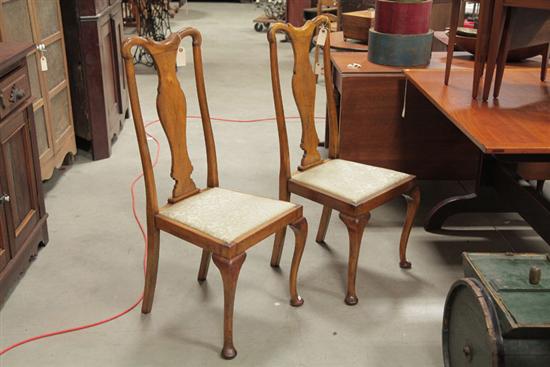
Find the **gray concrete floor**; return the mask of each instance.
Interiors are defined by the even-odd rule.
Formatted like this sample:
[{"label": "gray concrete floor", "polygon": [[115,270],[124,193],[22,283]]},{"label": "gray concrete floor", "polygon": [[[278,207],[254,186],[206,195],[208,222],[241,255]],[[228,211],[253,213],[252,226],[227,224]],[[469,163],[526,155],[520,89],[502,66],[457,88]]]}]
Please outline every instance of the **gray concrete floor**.
[{"label": "gray concrete floor", "polygon": [[[280,272],[269,267],[272,237],[252,249],[243,267],[237,292],[234,336],[239,355],[231,362],[221,360],[223,292],[217,269],[212,267],[208,281],[201,286],[195,281],[201,250],[169,235],[162,235],[159,277],[153,313],[144,317],[137,309],[112,323],[77,333],[50,338],[17,348],[0,359],[1,366],[339,366],[441,366],[441,320],[445,295],[452,282],[461,276],[461,251],[548,251],[540,238],[519,217],[512,215],[474,215],[454,217],[446,234],[425,233],[421,225],[429,208],[444,197],[465,192],[461,182],[422,182],[423,203],[409,241],[409,259],[414,263],[411,271],[398,269],[397,248],[406,205],[399,199],[375,210],[363,240],[357,284],[360,303],[352,308],[343,303],[348,246],[346,229],[334,214],[327,237],[327,248],[313,242],[322,207],[297,197],[311,226],[300,272],[299,286],[306,303],[300,309],[288,306],[287,283],[293,237],[289,233]],[[72,166],[64,169],[45,185],[50,241],[20,281],[1,311],[0,349],[18,340],[41,333],[96,321],[120,311],[134,302],[142,290],[142,239],[132,217],[129,186],[140,167],[134,130],[130,119],[113,147],[113,158],[93,163],[82,151]],[[252,20],[260,12],[253,5],[192,3],[188,14],[180,12],[172,23],[174,29],[193,24],[203,32],[206,82],[212,116],[247,119],[273,116],[266,35],[253,31]],[[277,194],[278,147],[275,123],[213,123],[217,146],[221,186],[274,198]],[[195,119],[189,122],[189,144],[197,184],[205,185],[205,155],[200,124]],[[140,68],[139,83],[145,119],[155,120],[156,80],[150,69]],[[170,191],[168,149],[164,138],[157,178],[162,202]],[[190,114],[198,113],[190,65],[178,73],[188,94]],[[299,123],[288,122],[293,162],[299,160]],[[288,81],[291,71],[289,44],[281,44],[281,75]],[[288,115],[295,115],[289,83],[284,86]],[[142,184],[138,189],[139,214],[144,215]],[[163,136],[159,126],[150,130],[159,137]],[[321,117],[325,109],[320,105],[317,110]]]}]

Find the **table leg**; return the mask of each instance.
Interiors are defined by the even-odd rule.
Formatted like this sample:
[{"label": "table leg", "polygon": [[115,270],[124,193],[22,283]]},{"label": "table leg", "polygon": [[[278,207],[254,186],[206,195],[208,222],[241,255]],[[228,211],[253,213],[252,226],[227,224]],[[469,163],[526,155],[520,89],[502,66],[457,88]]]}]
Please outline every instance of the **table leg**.
[{"label": "table leg", "polygon": [[449,217],[459,213],[504,212],[510,211],[492,187],[491,183],[493,166],[492,161],[489,157],[485,157],[482,161],[478,178],[476,185],[476,192],[468,194],[451,197],[444,200],[437,204],[430,212],[427,220],[424,226],[427,231],[434,231],[441,230],[444,223]]}]

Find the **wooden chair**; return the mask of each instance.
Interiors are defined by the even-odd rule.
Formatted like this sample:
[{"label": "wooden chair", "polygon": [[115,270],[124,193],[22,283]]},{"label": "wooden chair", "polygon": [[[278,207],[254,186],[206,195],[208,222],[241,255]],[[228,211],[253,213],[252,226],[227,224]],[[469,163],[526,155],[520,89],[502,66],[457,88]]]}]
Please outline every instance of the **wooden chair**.
[{"label": "wooden chair", "polygon": [[[341,23],[342,15],[341,0],[318,0],[317,5],[317,16],[326,16],[330,21],[330,25],[326,28],[331,32],[336,32],[341,31]],[[316,65],[319,60],[320,46],[315,45],[314,58],[314,65]],[[327,11],[327,9],[334,9],[335,7],[337,10],[337,16]],[[315,80],[318,81],[318,75]]]},{"label": "wooden chair", "polygon": [[[337,31],[341,31],[341,20],[342,15],[341,0],[318,0],[317,5],[317,16],[324,15],[328,17],[330,21],[330,25],[329,30],[333,32]],[[327,9],[333,9],[336,8],[337,14],[335,15],[327,11]]]},{"label": "wooden chair", "polygon": [[[494,0],[473,0],[480,3],[478,25],[475,48],[472,94],[472,98],[476,99],[479,91],[480,82],[483,74],[488,52],[489,36],[491,24],[491,18]],[[464,3],[462,0],[452,0],[449,34],[444,82],[447,86],[449,82],[453,53],[455,45],[457,31],[461,10]]]},{"label": "wooden chair", "polygon": [[543,47],[540,78],[543,82],[546,78],[550,37],[550,0],[494,0],[493,11],[492,15],[493,19],[490,32],[490,42],[487,54],[487,70],[483,90],[483,102],[488,100],[494,75],[495,79],[493,94],[494,98],[498,98],[502,82],[504,71],[509,50],[517,48],[526,47],[537,45]]},{"label": "wooden chair", "polygon": [[[291,203],[253,196],[219,188],[215,147],[205,90],[201,52],[201,35],[195,28],[187,28],[173,34],[161,43],[138,37],[132,37],[126,40],[122,48],[134,121],[145,180],[147,212],[147,262],[142,313],[149,313],[152,307],[158,267],[160,230],[164,231],[191,243],[203,249],[198,277],[199,281],[205,281],[211,256],[221,274],[224,291],[224,343],[222,351],[223,358],[230,359],[235,357],[237,353],[233,344],[233,311],[235,292],[240,269],[246,257],[246,250],[272,234],[281,231],[289,224],[296,234],[295,249],[290,272],[290,304],[298,307],[304,303],[297,290],[297,274],[307,235],[307,223],[302,214],[302,207]],[[154,174],[141,111],[131,50],[132,46],[140,46],[149,52],[155,63],[159,80],[156,104],[159,118],[169,143],[171,155],[171,177],[176,181],[167,204],[159,208]],[[207,188],[202,190],[196,187],[191,175],[193,169],[187,149],[186,132],[186,99],[176,76],[176,55],[181,39],[192,37],[195,78],[205,140],[207,159]]]},{"label": "wooden chair", "polygon": [[[333,209],[340,212],[340,218],[348,228],[350,244],[346,303],[351,306],[358,302],[355,286],[359,251],[362,236],[370,215],[370,211],[399,195],[404,195],[408,201],[407,213],[399,248],[401,268],[411,268],[411,263],[406,260],[406,246],[420,198],[420,192],[414,176],[386,169],[338,159],[339,149],[339,135],[333,86],[330,56],[330,42],[328,38],[323,49],[324,74],[326,89],[329,137],[329,159],[323,161],[317,148],[319,140],[314,123],[315,100],[316,90],[315,77],[308,55],[309,45],[316,29],[322,25],[327,26],[329,22],[328,17],[322,16],[309,21],[301,28],[286,24],[275,24],[268,32],[270,50],[271,72],[280,148],[279,199],[289,201],[292,193],[305,197],[324,206],[316,241],[323,244],[331,214]],[[286,34],[292,44],[294,56],[294,72],[292,80],[293,95],[301,117],[302,135],[300,146],[304,152],[298,172],[292,174],[290,169],[289,150],[278,65],[278,58],[276,36],[279,32]],[[279,264],[285,237],[285,230],[283,227],[276,235],[271,262],[273,267]]]}]

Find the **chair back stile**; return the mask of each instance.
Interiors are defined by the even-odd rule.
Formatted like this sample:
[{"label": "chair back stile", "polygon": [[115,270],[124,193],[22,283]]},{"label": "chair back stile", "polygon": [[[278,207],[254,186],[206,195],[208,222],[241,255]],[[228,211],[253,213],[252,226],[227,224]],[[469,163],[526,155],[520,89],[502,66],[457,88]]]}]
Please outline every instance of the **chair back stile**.
[{"label": "chair back stile", "polygon": [[[330,27],[330,20],[325,16],[321,16],[307,22],[304,26],[298,28],[288,24],[278,23],[273,25],[268,32],[268,38],[270,45],[271,76],[279,137],[281,166],[280,167],[280,185],[285,187],[291,175],[290,169],[288,141],[281,89],[276,38],[276,33],[286,33],[292,45],[294,57],[294,65],[292,81],[293,96],[299,112],[302,129],[300,148],[304,151],[298,170],[306,170],[323,162],[318,150],[319,140],[315,125],[316,78],[310,60],[309,52],[311,42],[316,30],[321,26]],[[326,92],[329,133],[329,158],[337,158],[339,153],[339,136],[330,57],[330,41],[328,36],[323,47],[323,61]],[[285,192],[284,188],[280,188],[280,192]]]},{"label": "chair back stile", "polygon": [[159,42],[139,37],[130,38],[124,42],[122,53],[124,59],[131,105],[145,181],[147,201],[147,213],[154,215],[158,213],[158,202],[153,169],[140,104],[131,49],[135,46],[143,47],[153,58],[158,75],[158,91],[156,103],[158,115],[169,144],[171,155],[171,170],[170,175],[175,182],[169,203],[175,203],[199,192],[191,176],[193,169],[187,147],[186,131],[187,119],[187,111],[186,98],[176,75],[176,56],[181,40],[188,36],[192,37],[195,79],[204,134],[208,166],[207,179],[207,187],[218,187],[217,165],[215,147],[205,90],[201,50],[202,39],[200,33],[195,28],[187,28],[181,31],[174,33],[163,42]]}]

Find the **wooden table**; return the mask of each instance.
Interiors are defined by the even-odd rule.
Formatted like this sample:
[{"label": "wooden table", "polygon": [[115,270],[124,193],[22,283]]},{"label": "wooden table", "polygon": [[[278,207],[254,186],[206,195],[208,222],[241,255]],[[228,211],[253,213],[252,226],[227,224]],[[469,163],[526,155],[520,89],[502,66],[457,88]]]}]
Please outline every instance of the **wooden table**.
[{"label": "wooden table", "polygon": [[[518,212],[548,243],[550,240],[550,204],[535,188],[520,184],[516,168],[526,162],[550,162],[550,83],[540,81],[538,67],[509,67],[503,83],[499,99],[485,103],[470,98],[470,82],[473,71],[468,69],[454,70],[453,75],[453,83],[446,87],[442,82],[443,70],[405,70],[406,79],[413,85],[459,129],[479,150],[484,155],[477,174],[476,192],[468,195],[446,199],[433,209],[426,225],[426,229],[433,230],[440,229],[445,220],[452,215],[463,212]],[[539,179],[547,179],[548,172],[543,172]]]},{"label": "wooden table", "polygon": [[337,32],[330,32],[330,45],[332,49],[344,51],[368,51],[368,45],[364,43],[350,39],[345,39],[342,30]]},{"label": "wooden table", "polygon": [[[391,67],[369,63],[366,52],[339,52],[332,54],[334,78],[339,106],[339,117],[341,137],[341,147],[340,156],[345,159],[407,172],[413,174],[422,179],[452,180],[475,179],[481,155],[475,145],[467,138],[435,107],[413,86],[409,85],[407,89],[407,104],[402,118],[405,89],[405,77],[403,68]],[[445,52],[435,53],[429,68],[443,69],[445,64]],[[471,56],[456,56],[455,67],[457,73],[460,67],[472,67]],[[355,69],[347,66],[354,63],[362,66]]]}]

